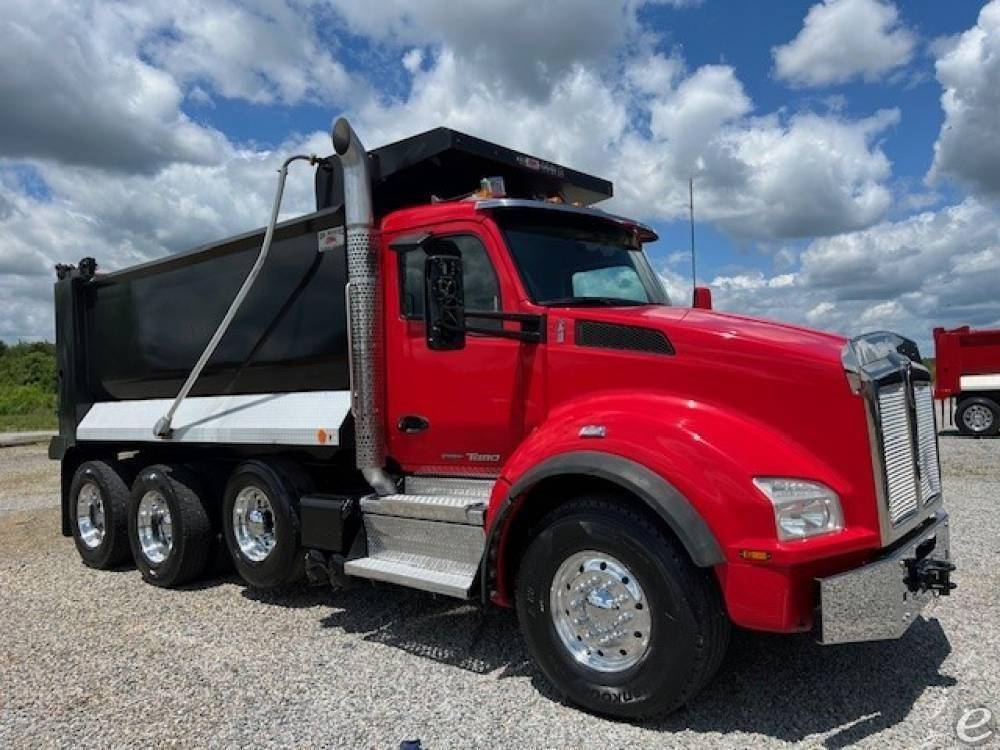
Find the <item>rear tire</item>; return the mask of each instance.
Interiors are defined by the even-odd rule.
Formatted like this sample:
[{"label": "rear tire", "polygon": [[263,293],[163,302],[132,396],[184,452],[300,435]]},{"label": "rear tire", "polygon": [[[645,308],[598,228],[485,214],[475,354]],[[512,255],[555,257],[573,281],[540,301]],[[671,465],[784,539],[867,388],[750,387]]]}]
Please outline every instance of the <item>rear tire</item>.
[{"label": "rear tire", "polygon": [[209,560],[213,537],[212,525],[198,493],[200,488],[197,477],[182,468],[166,465],[154,465],[141,471],[133,486],[128,521],[128,536],[134,559],[145,581],[154,585],[167,588],[179,586],[196,578],[204,572]]},{"label": "rear tire", "polygon": [[96,569],[110,569],[120,566],[128,561],[131,553],[128,538],[128,513],[130,493],[126,481],[114,465],[101,461],[87,461],[80,465],[74,474],[69,491],[69,511],[75,545],[84,564]]},{"label": "rear tire", "polygon": [[237,571],[249,586],[263,589],[280,587],[294,583],[304,577],[304,552],[301,548],[298,509],[298,497],[309,490],[308,479],[302,471],[291,465],[253,460],[240,465],[234,472],[227,485],[223,503],[222,516],[223,536]]},{"label": "rear tire", "polygon": [[521,560],[515,589],[519,623],[531,656],[548,679],[571,701],[590,711],[625,719],[642,719],[666,715],[685,704],[707,683],[717,669],[728,644],[730,627],[712,571],[695,567],[678,543],[643,515],[623,505],[621,497],[594,494],[559,507],[543,520]]},{"label": "rear tire", "polygon": [[985,397],[971,397],[963,400],[959,406],[956,415],[956,422],[960,431],[964,434],[972,436],[983,436],[996,435],[1000,429],[1000,406],[992,399]]}]

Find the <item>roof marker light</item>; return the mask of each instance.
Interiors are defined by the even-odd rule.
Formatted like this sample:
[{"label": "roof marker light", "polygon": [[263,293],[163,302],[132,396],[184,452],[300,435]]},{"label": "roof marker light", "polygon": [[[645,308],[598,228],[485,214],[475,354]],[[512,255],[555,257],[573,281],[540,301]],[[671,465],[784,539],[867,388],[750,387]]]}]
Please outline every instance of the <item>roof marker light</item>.
[{"label": "roof marker light", "polygon": [[485,177],[481,179],[479,191],[475,194],[477,198],[502,198],[506,196],[506,192],[504,180],[502,176],[494,176],[490,177]]}]

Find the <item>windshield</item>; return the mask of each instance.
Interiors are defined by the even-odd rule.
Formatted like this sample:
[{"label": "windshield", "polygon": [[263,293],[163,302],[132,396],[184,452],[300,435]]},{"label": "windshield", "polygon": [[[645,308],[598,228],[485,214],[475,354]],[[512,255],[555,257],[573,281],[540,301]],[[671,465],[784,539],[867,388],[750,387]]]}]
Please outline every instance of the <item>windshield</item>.
[{"label": "windshield", "polygon": [[554,211],[530,210],[526,211],[500,211],[495,215],[529,294],[535,303],[543,305],[624,305],[669,304],[667,296],[632,231],[599,218],[558,216]]}]

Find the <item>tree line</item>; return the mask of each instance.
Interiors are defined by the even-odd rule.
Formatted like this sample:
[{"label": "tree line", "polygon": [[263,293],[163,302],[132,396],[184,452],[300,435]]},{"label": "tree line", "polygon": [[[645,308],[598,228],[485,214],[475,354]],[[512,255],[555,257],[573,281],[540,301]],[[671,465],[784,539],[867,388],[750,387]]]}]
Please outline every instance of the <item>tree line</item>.
[{"label": "tree line", "polygon": [[11,346],[0,340],[0,430],[35,429],[54,428],[55,422],[57,372],[54,344],[42,341],[34,342],[20,342]]}]

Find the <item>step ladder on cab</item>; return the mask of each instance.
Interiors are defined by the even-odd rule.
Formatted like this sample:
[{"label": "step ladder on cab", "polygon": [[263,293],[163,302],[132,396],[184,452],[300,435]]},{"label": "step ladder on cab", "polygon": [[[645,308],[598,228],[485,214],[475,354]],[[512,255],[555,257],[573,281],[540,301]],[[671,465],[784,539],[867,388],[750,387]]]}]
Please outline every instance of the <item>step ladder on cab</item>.
[{"label": "step ladder on cab", "polygon": [[410,476],[404,480],[403,493],[380,496],[373,494],[362,497],[359,502],[367,543],[367,554],[344,562],[344,573],[349,576],[388,582],[458,598],[469,598],[484,550],[483,526],[486,507],[495,482],[491,479]]}]

